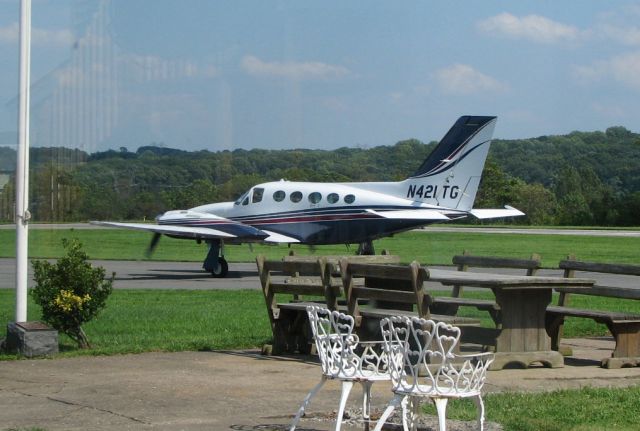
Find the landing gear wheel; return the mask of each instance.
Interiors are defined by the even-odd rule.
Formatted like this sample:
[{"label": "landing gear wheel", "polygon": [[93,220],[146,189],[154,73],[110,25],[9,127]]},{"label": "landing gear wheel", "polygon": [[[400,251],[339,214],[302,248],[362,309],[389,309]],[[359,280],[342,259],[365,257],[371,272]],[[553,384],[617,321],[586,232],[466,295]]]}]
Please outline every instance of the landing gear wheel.
[{"label": "landing gear wheel", "polygon": [[356,253],[356,255],[375,255],[375,251],[373,243],[371,240],[369,240],[360,243],[358,249]]},{"label": "landing gear wheel", "polygon": [[217,278],[225,278],[228,273],[228,264],[224,257],[219,257],[218,260],[219,265],[218,266],[215,271],[214,269],[211,273],[212,277]]}]

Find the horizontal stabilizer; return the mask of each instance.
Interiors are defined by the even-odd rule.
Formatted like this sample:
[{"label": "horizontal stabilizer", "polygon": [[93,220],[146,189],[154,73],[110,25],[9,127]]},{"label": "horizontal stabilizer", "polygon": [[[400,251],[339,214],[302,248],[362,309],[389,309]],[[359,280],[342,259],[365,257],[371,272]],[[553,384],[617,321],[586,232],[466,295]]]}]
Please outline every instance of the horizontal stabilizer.
[{"label": "horizontal stabilizer", "polygon": [[265,230],[261,230],[263,232],[269,235],[269,236],[264,239],[263,241],[270,243],[299,243],[300,241],[294,238],[273,232]]},{"label": "horizontal stabilizer", "polygon": [[510,217],[526,215],[523,212],[510,206],[505,206],[505,209],[473,209],[469,211],[470,214],[479,219],[489,219],[493,218]]},{"label": "horizontal stabilizer", "polygon": [[426,209],[405,210],[385,211],[376,211],[368,208],[366,211],[377,216],[389,219],[423,220],[448,220],[450,218],[436,210]]},{"label": "horizontal stabilizer", "polygon": [[123,223],[113,222],[91,221],[91,224],[103,226],[132,229],[188,238],[203,238],[207,239],[224,238],[235,238],[236,236],[219,230],[203,227],[195,227],[168,225],[163,225],[139,223]]}]

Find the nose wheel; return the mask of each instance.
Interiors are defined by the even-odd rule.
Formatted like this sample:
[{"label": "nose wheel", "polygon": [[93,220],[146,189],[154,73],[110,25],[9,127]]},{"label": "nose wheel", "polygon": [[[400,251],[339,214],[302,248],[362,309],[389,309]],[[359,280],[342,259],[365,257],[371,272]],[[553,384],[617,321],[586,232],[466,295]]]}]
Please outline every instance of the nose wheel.
[{"label": "nose wheel", "polygon": [[228,273],[228,264],[225,258],[223,257],[219,257],[218,260],[218,265],[210,271],[213,278],[225,278]]},{"label": "nose wheel", "polygon": [[202,267],[215,278],[224,278],[228,273],[228,264],[222,253],[222,245],[220,240],[208,241],[209,247],[209,251]]}]

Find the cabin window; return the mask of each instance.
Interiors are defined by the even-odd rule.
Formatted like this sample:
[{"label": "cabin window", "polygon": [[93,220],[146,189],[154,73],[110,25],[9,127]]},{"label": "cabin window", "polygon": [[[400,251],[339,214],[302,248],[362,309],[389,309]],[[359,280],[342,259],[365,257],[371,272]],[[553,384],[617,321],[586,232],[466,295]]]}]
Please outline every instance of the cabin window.
[{"label": "cabin window", "polygon": [[314,192],[309,195],[308,199],[311,204],[315,204],[319,203],[322,199],[322,197],[321,193],[317,192]]},{"label": "cabin window", "polygon": [[330,204],[335,204],[339,199],[339,195],[335,193],[329,193],[331,194],[327,195],[327,202]]},{"label": "cabin window", "polygon": [[264,192],[264,188],[259,188],[255,187],[253,191],[252,202],[254,203],[258,203],[262,201],[263,196]]},{"label": "cabin window", "polygon": [[274,201],[279,202],[283,201],[284,200],[286,195],[284,191],[280,190],[274,192],[273,197]]},{"label": "cabin window", "polygon": [[291,201],[295,203],[301,202],[303,194],[299,191],[294,191],[296,192],[291,193],[290,198]]},{"label": "cabin window", "polygon": [[344,197],[344,202],[348,204],[352,204],[355,200],[355,196],[353,194],[349,194]]}]

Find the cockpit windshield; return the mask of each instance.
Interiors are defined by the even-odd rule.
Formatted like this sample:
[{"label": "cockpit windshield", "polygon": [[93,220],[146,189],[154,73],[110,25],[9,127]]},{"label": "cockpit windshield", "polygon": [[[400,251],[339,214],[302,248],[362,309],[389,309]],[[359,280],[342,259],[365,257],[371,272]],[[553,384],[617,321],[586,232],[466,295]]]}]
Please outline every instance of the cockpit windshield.
[{"label": "cockpit windshield", "polygon": [[263,197],[264,192],[264,188],[259,187],[255,187],[242,194],[234,203],[234,205],[248,205],[250,201],[249,197],[251,197],[251,202],[256,203],[261,202]]},{"label": "cockpit windshield", "polygon": [[234,205],[240,205],[249,195],[251,191],[251,189],[240,196],[234,203]]}]

